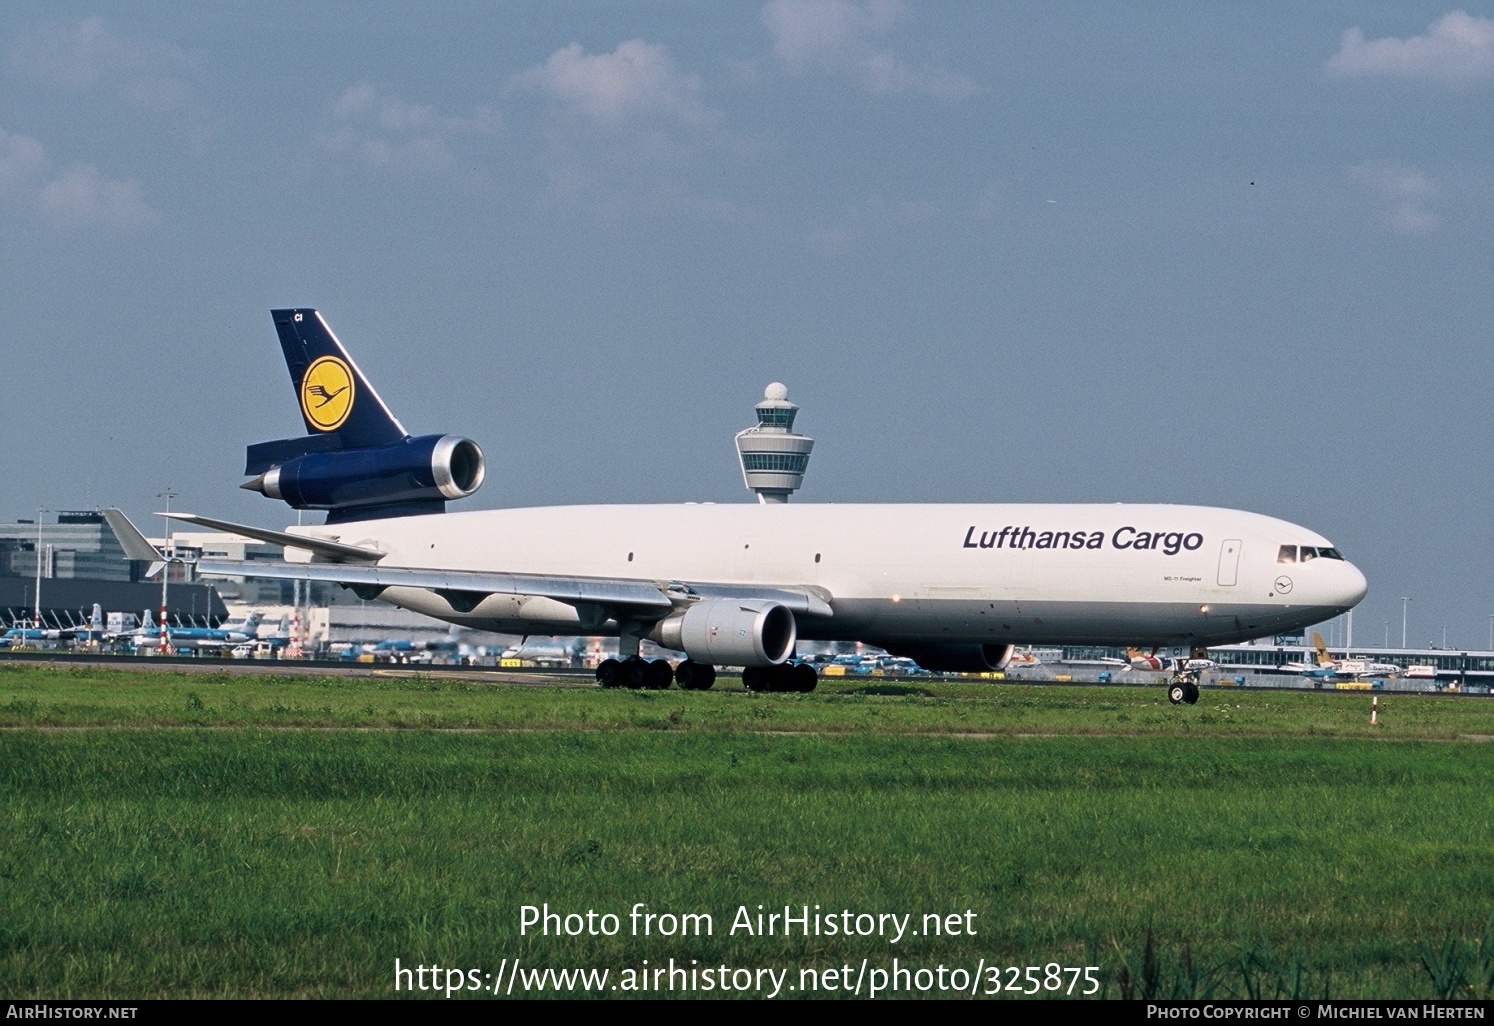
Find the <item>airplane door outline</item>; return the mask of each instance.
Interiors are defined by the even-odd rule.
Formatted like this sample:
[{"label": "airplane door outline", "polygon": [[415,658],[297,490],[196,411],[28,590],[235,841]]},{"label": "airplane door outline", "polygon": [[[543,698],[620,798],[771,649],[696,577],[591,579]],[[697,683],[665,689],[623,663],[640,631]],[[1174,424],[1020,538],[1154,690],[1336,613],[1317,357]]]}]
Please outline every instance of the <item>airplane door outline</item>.
[{"label": "airplane door outline", "polygon": [[1218,568],[1218,585],[1226,587],[1231,587],[1237,585],[1238,573],[1238,567],[1242,543],[1240,539],[1226,539],[1221,546]]}]

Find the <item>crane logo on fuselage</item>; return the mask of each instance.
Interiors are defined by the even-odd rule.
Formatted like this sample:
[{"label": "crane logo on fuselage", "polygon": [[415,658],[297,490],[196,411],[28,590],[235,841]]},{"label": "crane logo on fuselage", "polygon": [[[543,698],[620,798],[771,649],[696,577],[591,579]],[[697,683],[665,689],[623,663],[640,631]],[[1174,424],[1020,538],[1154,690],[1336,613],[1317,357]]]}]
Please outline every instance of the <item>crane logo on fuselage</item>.
[{"label": "crane logo on fuselage", "polygon": [[[1107,537],[1105,531],[1067,531],[1035,530],[1029,526],[1017,527],[1007,526],[997,531],[981,531],[977,537],[975,525],[968,528],[962,544],[966,549],[1079,549],[1098,550],[1106,547]],[[1107,539],[1112,549],[1157,550],[1169,556],[1198,550],[1203,544],[1203,535],[1196,532],[1170,532],[1141,530],[1130,525],[1117,528]]]},{"label": "crane logo on fuselage", "polygon": [[326,432],[336,430],[345,422],[352,409],[354,397],[353,379],[347,364],[336,356],[323,356],[313,362],[303,376],[300,389],[300,398],[304,416],[315,429]]}]

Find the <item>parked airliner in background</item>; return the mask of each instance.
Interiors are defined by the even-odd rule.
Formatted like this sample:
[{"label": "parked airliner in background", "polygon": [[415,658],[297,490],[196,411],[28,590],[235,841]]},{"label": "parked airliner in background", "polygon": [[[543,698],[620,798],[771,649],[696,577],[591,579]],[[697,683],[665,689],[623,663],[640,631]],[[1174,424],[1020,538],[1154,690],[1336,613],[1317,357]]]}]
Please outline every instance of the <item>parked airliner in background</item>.
[{"label": "parked airliner in background", "polygon": [[1125,669],[1146,672],[1179,671],[1188,671],[1199,673],[1216,668],[1215,662],[1211,659],[1195,655],[1187,658],[1160,656],[1155,648],[1148,654],[1134,647],[1127,647],[1127,659],[1123,664]]},{"label": "parked airliner in background", "polygon": [[1314,632],[1312,636],[1314,645],[1315,661],[1310,665],[1292,665],[1302,675],[1326,679],[1353,680],[1400,676],[1403,672],[1400,666],[1361,658],[1334,659],[1327,650],[1320,633]]},{"label": "parked airliner in background", "polygon": [[134,636],[133,644],[138,648],[156,648],[161,646],[164,632],[166,647],[175,650],[192,650],[231,647],[255,640],[262,617],[260,613],[256,611],[248,614],[243,622],[224,624],[220,628],[203,627],[178,627],[168,626],[163,633],[158,627],[154,632],[143,631]]},{"label": "parked airliner in background", "polygon": [[[741,666],[749,689],[810,691],[817,681],[813,666],[794,660],[797,640],[864,641],[937,671],[986,671],[1004,668],[1017,645],[1084,644],[1205,648],[1298,629],[1352,609],[1366,593],[1365,577],[1318,533],[1271,517],[1229,509],[1165,505],[852,505],[772,504],[599,505],[445,513],[445,501],[469,496],[483,483],[484,458],[474,441],[449,435],[410,436],[383,403],[316,310],[278,309],[272,314],[308,434],[249,446],[243,486],[303,510],[326,510],[327,524],[272,531],[184,513],[173,518],[288,546],[286,563],[198,560],[201,574],[331,581],[396,605],[468,627],[502,633],[618,636],[620,660],[605,660],[596,671],[603,686],[710,688],[718,665]],[[678,665],[638,657],[643,638],[686,656]],[[1283,568],[1276,558],[1283,545],[1308,547],[1317,559]],[[1169,693],[1172,701],[1197,701],[1197,684],[1179,672]],[[137,533],[131,558],[160,560]]]},{"label": "parked airliner in background", "polygon": [[64,640],[89,642],[101,640],[104,636],[104,618],[100,604],[94,603],[91,615],[85,622],[73,623],[71,613],[67,613],[69,622],[67,626],[61,626],[60,618],[54,617],[57,627],[46,627],[44,617],[38,621],[18,623],[0,635],[0,647],[25,645]]}]

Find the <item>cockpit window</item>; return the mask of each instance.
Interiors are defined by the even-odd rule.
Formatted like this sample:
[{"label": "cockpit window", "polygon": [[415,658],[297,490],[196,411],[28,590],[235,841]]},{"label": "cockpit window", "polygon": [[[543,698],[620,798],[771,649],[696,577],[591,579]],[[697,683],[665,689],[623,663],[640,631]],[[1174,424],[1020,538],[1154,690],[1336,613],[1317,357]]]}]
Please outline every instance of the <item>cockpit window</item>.
[{"label": "cockpit window", "polygon": [[1307,562],[1318,557],[1318,551],[1316,548],[1309,546],[1300,546],[1300,562]]},{"label": "cockpit window", "polygon": [[1336,548],[1321,548],[1317,551],[1321,557],[1343,561],[1344,558]]},{"label": "cockpit window", "polygon": [[1277,561],[1280,564],[1295,563],[1297,560],[1297,546],[1293,545],[1281,545],[1279,551]]}]

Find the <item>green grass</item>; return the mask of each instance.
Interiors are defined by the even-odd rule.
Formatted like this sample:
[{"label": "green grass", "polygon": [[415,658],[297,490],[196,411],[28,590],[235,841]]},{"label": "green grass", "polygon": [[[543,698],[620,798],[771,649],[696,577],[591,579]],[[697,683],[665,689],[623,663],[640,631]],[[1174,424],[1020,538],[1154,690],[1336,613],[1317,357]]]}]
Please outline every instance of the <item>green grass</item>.
[{"label": "green grass", "polygon": [[[1172,709],[1151,690],[919,684],[933,695],[650,694],[369,680],[269,680],[0,671],[0,716],[21,726],[0,733],[0,990],[13,997],[389,996],[394,961],[495,971],[505,957],[537,966],[622,969],[669,962],[775,968],[874,966],[1098,965],[1109,996],[1490,996],[1490,852],[1494,850],[1494,745],[1456,738],[1493,732],[1484,700],[1381,696],[1386,728],[1370,733],[1366,696],[1209,691],[1194,709]],[[733,912],[763,904],[916,914],[975,911],[976,936],[879,938],[729,936]],[[546,902],[562,912],[610,911],[624,918],[617,937],[519,936],[519,906]],[[713,914],[715,934],[692,938],[629,937],[626,915],[636,901],[657,912]],[[280,729],[313,724],[405,729]]]},{"label": "green grass", "polygon": [[211,726],[380,727],[410,729],[600,729],[802,731],[841,733],[1019,734],[1044,732],[1150,736],[1325,737],[1454,740],[1466,735],[1494,735],[1494,702],[1465,696],[1395,693],[1380,696],[1380,725],[1369,725],[1370,695],[1358,692],[1269,692],[1209,687],[1197,706],[1170,706],[1161,687],[1076,687],[933,681],[909,685],[826,678],[813,695],[756,695],[744,691],[736,678],[725,678],[710,692],[602,690],[590,685],[559,688],[480,683],[398,670],[368,677],[318,677],[84,669],[42,670],[0,663],[0,726]]}]

